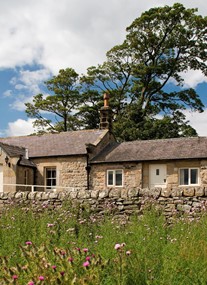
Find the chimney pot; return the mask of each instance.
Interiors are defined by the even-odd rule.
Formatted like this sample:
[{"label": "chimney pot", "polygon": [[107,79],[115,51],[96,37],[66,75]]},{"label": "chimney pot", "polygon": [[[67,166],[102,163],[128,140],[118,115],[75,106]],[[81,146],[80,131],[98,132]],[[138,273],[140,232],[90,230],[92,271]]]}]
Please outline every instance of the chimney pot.
[{"label": "chimney pot", "polygon": [[112,110],[109,105],[109,94],[105,93],[103,97],[104,99],[104,105],[100,110],[100,129],[109,129],[107,130],[112,131]]},{"label": "chimney pot", "polygon": [[109,98],[110,98],[108,93],[104,93],[104,107],[109,107]]}]

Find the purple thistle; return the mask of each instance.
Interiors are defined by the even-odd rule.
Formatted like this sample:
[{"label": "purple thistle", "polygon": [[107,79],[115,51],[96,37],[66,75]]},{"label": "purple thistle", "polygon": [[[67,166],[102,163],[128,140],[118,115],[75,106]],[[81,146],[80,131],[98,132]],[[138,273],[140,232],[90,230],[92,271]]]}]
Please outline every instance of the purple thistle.
[{"label": "purple thistle", "polygon": [[87,268],[90,264],[89,261],[87,261],[83,263],[83,266]]}]

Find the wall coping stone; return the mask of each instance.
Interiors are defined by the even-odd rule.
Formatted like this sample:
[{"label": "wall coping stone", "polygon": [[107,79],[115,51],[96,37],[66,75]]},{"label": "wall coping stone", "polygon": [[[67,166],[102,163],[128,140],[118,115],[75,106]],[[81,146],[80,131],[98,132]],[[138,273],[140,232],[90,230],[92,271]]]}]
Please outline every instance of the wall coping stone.
[{"label": "wall coping stone", "polygon": [[[51,208],[62,205],[63,202],[68,200],[72,201],[72,206],[87,204],[94,212],[99,214],[103,212],[127,214],[128,212],[133,213],[139,213],[146,205],[150,205],[151,202],[157,207],[163,209],[165,217],[172,217],[177,213],[181,213],[186,212],[188,217],[193,217],[207,208],[207,187],[201,187],[177,188],[161,190],[161,188],[157,188],[149,189],[150,188],[141,189],[138,187],[129,190],[113,188],[100,190],[86,190],[85,188],[71,189],[68,191],[65,190],[61,192],[30,192],[26,191],[10,192],[0,192],[0,200],[1,210],[6,205],[15,204],[15,201],[23,207],[31,203],[35,205],[44,205]],[[171,193],[182,194],[181,196],[172,196],[174,195]]]},{"label": "wall coping stone", "polygon": [[109,190],[101,190],[100,189],[98,198],[100,199],[107,198],[109,195]]},{"label": "wall coping stone", "polygon": [[112,198],[120,198],[121,196],[121,189],[110,189],[109,193],[109,197]]}]

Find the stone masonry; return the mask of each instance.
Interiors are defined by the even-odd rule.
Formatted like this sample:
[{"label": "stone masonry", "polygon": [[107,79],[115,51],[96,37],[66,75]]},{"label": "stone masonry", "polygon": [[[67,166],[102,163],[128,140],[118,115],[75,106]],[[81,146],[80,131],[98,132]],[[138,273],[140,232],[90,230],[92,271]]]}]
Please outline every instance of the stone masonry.
[{"label": "stone masonry", "polygon": [[145,207],[153,204],[161,209],[168,220],[176,216],[181,216],[184,214],[192,218],[199,215],[206,210],[207,204],[207,187],[198,187],[194,188],[190,188],[175,188],[171,190],[166,190],[159,188],[150,189],[132,188],[130,190],[124,189],[111,189],[95,191],[96,190],[87,190],[83,188],[76,189],[72,188],[67,191],[61,192],[27,192],[5,193],[0,193],[0,210],[12,203],[12,204],[16,203],[23,206],[32,204],[47,205],[47,207],[57,207],[66,201],[71,201],[73,206],[79,204],[89,206],[92,211],[98,214],[102,214],[109,211],[115,215],[122,215],[141,214],[144,208]]}]

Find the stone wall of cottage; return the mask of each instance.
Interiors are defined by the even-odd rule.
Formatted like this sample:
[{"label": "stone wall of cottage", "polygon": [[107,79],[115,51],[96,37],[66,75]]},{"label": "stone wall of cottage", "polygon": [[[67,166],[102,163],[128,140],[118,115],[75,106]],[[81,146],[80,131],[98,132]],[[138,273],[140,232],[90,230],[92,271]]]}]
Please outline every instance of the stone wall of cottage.
[{"label": "stone wall of cottage", "polygon": [[193,218],[198,216],[207,210],[207,187],[199,187],[181,188],[176,187],[170,190],[158,188],[151,189],[131,188],[130,190],[122,189],[89,190],[81,188],[77,189],[72,188],[67,191],[59,192],[30,192],[0,193],[0,209],[11,204],[17,203],[18,205],[30,207],[35,207],[38,205],[45,208],[45,207],[52,208],[60,206],[63,202],[70,201],[70,206],[79,204],[86,205],[97,215],[105,213],[112,213],[113,215],[126,216],[133,214],[141,214],[146,206],[155,205],[160,207],[166,217],[169,221],[175,217],[180,216],[184,214],[188,217]]},{"label": "stone wall of cottage", "polygon": [[[16,184],[16,164],[18,160],[18,158],[9,158],[8,164],[6,164],[5,159],[6,155],[1,149],[0,157],[0,161],[1,169],[3,172],[3,183],[6,184]],[[10,186],[5,185],[4,187],[4,191],[11,191],[10,188],[11,190]]]},{"label": "stone wall of cottage", "polygon": [[[126,189],[130,189],[133,187],[141,187],[142,185],[142,164],[140,163],[128,163],[118,164],[112,163],[114,164],[100,164],[92,165],[92,168],[90,174],[90,183],[91,189],[101,190],[103,189],[107,189],[107,183],[106,179],[107,175],[107,170],[123,169],[123,188]],[[118,192],[120,187],[116,187],[116,188]],[[110,188],[109,186],[108,189]]]},{"label": "stone wall of cottage", "polygon": [[[185,160],[165,161],[160,162],[160,163],[161,164],[165,164],[167,169],[167,188],[171,189],[174,187],[178,187],[179,185],[179,169],[182,168],[199,168],[200,170],[200,185],[203,186],[207,186],[207,160],[201,160],[201,161],[196,159],[192,160],[193,159],[189,160]],[[142,187],[144,188],[149,187],[149,165],[152,164],[159,164],[159,161],[154,161],[156,162],[147,162],[143,163],[143,182]]]},{"label": "stone wall of cottage", "polygon": [[[57,157],[56,159],[52,158],[47,158],[33,159],[34,162],[37,166],[35,184],[38,185],[45,185],[44,176],[45,178],[45,172],[46,168],[48,168],[55,167],[57,172],[57,178],[56,183],[57,185],[61,185],[62,188],[56,189],[59,190],[64,190],[64,187],[70,188],[70,187],[74,188],[81,187],[87,187],[87,172],[85,168],[86,168],[87,164],[87,160],[86,156],[72,156],[68,157]],[[39,191],[43,191],[43,188],[37,187],[36,190]]]},{"label": "stone wall of cottage", "polygon": [[[34,172],[33,168],[29,167],[18,166],[16,169],[16,178],[17,184],[26,185],[33,185],[35,181],[34,180]],[[11,189],[15,192],[16,191],[21,191],[23,189],[25,191],[31,191],[31,187],[29,186],[11,186],[10,189]]]},{"label": "stone wall of cottage", "polygon": [[115,141],[115,137],[114,137],[113,133],[110,132],[106,130],[107,131],[103,134],[101,140],[99,137],[98,142],[95,142],[93,146],[93,144],[88,144],[88,154],[90,158],[90,159],[94,157],[99,153],[100,153],[102,149],[106,147],[109,143]]},{"label": "stone wall of cottage", "polygon": [[194,159],[196,160],[186,160],[164,161],[160,162],[156,161],[139,163],[134,162],[130,163],[125,162],[123,163],[99,164],[92,164],[92,168],[90,174],[90,183],[91,189],[95,189],[99,190],[107,188],[106,181],[107,174],[107,170],[122,169],[123,171],[123,188],[129,190],[133,187],[147,188],[151,186],[149,185],[150,181],[150,175],[149,170],[151,164],[165,164],[167,169],[167,178],[166,176],[167,184],[167,189],[171,189],[179,186],[179,168],[199,168],[200,170],[199,185],[207,187],[207,160],[200,160]]}]

